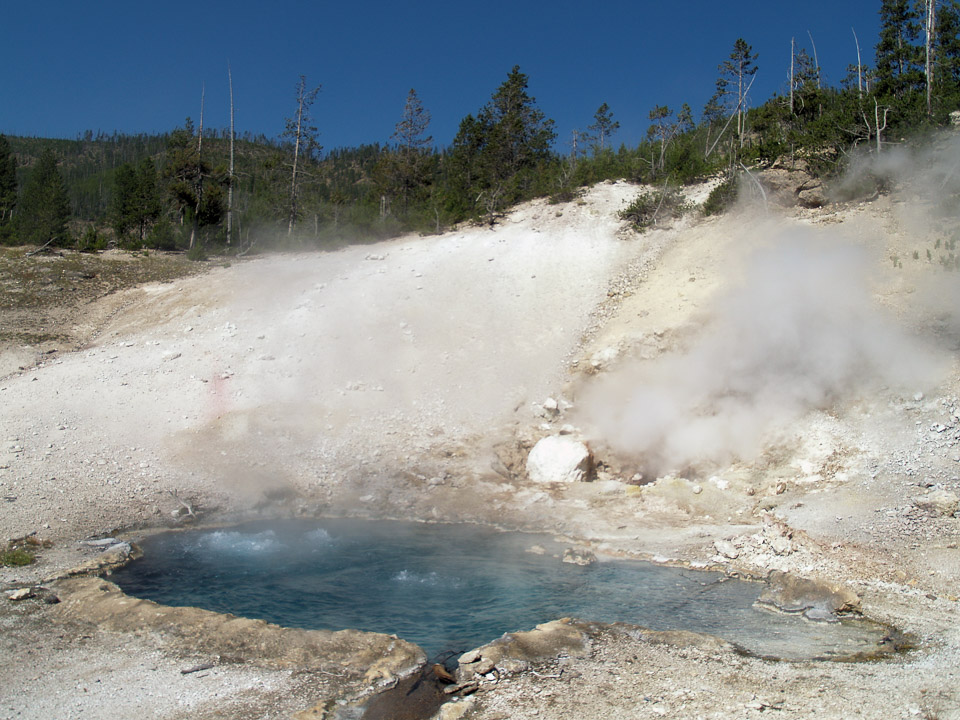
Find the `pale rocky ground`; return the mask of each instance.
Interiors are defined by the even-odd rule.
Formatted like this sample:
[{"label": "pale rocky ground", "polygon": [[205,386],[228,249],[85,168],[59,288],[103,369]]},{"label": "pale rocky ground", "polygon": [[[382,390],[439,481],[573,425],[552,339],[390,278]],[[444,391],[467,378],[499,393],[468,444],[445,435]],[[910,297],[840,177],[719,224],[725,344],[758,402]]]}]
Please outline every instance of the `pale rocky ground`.
[{"label": "pale rocky ground", "polygon": [[[324,514],[473,521],[560,534],[593,551],[765,576],[772,568],[845,584],[861,596],[864,613],[913,635],[917,648],[893,659],[865,663],[779,662],[741,656],[728,645],[701,638],[665,638],[625,627],[576,626],[571,639],[442,710],[443,717],[502,718],[788,717],[960,717],[959,524],[950,495],[960,489],[960,379],[956,365],[955,298],[935,284],[948,274],[924,256],[939,235],[904,215],[919,199],[895,195],[860,204],[787,211],[787,220],[755,220],[743,212],[706,220],[691,218],[636,236],[614,217],[638,188],[618,183],[599,185],[571,204],[528,203],[493,228],[466,227],[437,237],[411,237],[329,253],[259,257],[190,278],[132,289],[90,310],[101,319],[84,348],[18,371],[29,349],[6,348],[0,366],[13,370],[0,379],[0,538],[35,534],[54,543],[33,567],[0,571],[5,589],[40,583],[98,555],[79,541],[111,535],[134,539],[141,528],[180,525],[185,505],[202,518],[220,521],[249,513]],[[590,430],[579,401],[596,378],[613,377],[634,358],[657,359],[692,343],[753,242],[783,224],[839,228],[871,257],[873,300],[905,326],[933,337],[946,368],[932,387],[885,387],[806,410],[752,456],[652,473],[642,459],[612,450]],[[0,717],[107,718],[324,717],[324,703],[377,684],[359,660],[340,669],[254,649],[177,626],[111,622],[71,601],[96,587],[46,582],[65,602],[49,606],[40,598],[2,603]],[[590,444],[599,463],[596,482],[568,484],[533,483],[523,469],[533,443],[568,424]],[[710,185],[692,190],[690,201],[703,202]],[[179,671],[208,662],[214,667],[187,675]]]}]

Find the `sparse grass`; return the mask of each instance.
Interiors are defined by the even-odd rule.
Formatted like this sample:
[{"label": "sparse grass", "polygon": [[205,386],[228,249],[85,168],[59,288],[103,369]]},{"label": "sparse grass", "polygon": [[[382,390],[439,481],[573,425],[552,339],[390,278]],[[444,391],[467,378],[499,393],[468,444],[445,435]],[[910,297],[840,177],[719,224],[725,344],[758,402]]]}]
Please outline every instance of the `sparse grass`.
[{"label": "sparse grass", "polygon": [[0,248],[0,314],[3,318],[0,328],[0,342],[35,344],[47,341],[68,342],[77,318],[87,303],[114,292],[149,282],[162,282],[203,271],[203,266],[188,262],[182,254],[155,253],[145,256],[121,252],[95,253],[64,251],[28,256],[26,248]]},{"label": "sparse grass", "polygon": [[17,567],[29,565],[36,561],[36,557],[33,553],[21,548],[13,548],[0,551],[0,565],[7,567]]},{"label": "sparse grass", "polygon": [[52,547],[52,542],[48,540],[42,540],[33,535],[28,536],[7,542],[6,546],[0,549],[0,566],[13,567],[19,567],[33,564],[36,560],[36,549]]}]

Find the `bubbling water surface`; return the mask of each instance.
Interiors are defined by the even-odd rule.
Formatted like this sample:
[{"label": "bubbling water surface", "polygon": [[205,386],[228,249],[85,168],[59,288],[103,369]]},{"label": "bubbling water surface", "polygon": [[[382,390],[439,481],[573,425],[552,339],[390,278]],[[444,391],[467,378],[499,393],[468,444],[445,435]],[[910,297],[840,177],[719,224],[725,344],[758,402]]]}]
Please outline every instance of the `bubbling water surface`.
[{"label": "bubbling water surface", "polygon": [[127,594],[174,606],[192,606],[264,620],[290,627],[337,630],[349,628],[392,634],[420,645],[431,656],[446,650],[462,651],[485,644],[506,632],[529,629],[540,623],[566,616],[604,622],[625,622],[657,630],[680,629],[714,634],[754,654],[789,659],[844,657],[873,651],[885,635],[884,628],[869,622],[814,623],[797,616],[787,616],[754,607],[763,585],[729,579],[721,574],[665,567],[637,561],[609,560],[582,567],[560,561],[563,548],[546,536],[502,532],[474,525],[326,519],[158,534],[143,541],[144,557],[115,572],[112,578]]}]

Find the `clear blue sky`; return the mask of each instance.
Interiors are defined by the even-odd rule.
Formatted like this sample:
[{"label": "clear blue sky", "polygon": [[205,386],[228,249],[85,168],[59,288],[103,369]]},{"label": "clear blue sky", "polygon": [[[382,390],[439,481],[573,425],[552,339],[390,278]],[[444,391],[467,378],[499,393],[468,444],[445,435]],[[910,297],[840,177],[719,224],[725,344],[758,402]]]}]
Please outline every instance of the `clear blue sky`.
[{"label": "clear blue sky", "polygon": [[756,105],[787,85],[791,36],[812,55],[808,31],[812,33],[825,79],[837,85],[856,56],[852,27],[857,31],[865,64],[872,63],[879,23],[880,0],[786,2],[779,0],[656,2],[617,0],[598,2],[504,0],[391,2],[376,0],[235,2],[125,0],[9,1],[0,14],[0,133],[73,138],[85,130],[160,133],[199,116],[201,85],[206,87],[205,126],[226,127],[229,123],[227,61],[233,69],[237,129],[277,137],[293,107],[294,88],[300,73],[323,88],[313,109],[322,144],[328,149],[389,140],[410,88],[415,88],[434,119],[430,129],[438,145],[449,145],[462,118],[485,104],[515,63],[530,77],[530,91],[543,111],[557,122],[558,150],[566,147],[572,128],[586,128],[600,104],[607,101],[622,128],[613,141],[635,144],[645,136],[648,110],[660,103],[676,109],[686,100],[697,117],[714,90],[718,64],[729,55],[735,40],[742,36],[759,54],[759,72],[751,94]]}]

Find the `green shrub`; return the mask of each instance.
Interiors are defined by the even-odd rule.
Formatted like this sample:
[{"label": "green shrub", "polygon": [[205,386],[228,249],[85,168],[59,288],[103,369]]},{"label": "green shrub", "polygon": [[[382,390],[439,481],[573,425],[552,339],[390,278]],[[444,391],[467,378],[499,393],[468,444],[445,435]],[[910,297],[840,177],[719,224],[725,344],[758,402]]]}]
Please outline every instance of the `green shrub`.
[{"label": "green shrub", "polygon": [[0,565],[10,567],[16,567],[29,565],[35,562],[36,559],[34,554],[22,548],[13,547],[0,551]]},{"label": "green shrub", "polygon": [[146,244],[154,249],[171,251],[176,249],[177,241],[177,234],[175,229],[171,223],[165,220],[161,220],[153,225],[146,237]]},{"label": "green shrub", "polygon": [[739,183],[736,174],[729,175],[711,191],[707,199],[703,205],[703,213],[707,216],[721,214],[731,207],[737,201],[739,190]]},{"label": "green shrub", "polygon": [[186,256],[188,260],[197,262],[208,260],[208,255],[202,246],[198,243],[187,251]]},{"label": "green shrub", "polygon": [[76,249],[80,252],[95,252],[107,249],[107,241],[106,237],[99,234],[95,226],[90,225],[85,231],[78,241]]},{"label": "green shrub", "polygon": [[689,209],[681,194],[676,188],[665,186],[659,190],[646,190],[642,192],[625,208],[618,212],[618,219],[629,221],[633,227],[641,232],[664,221],[681,216]]}]

